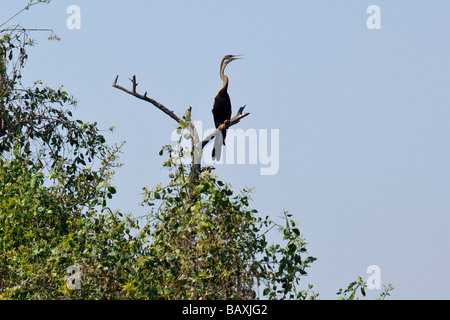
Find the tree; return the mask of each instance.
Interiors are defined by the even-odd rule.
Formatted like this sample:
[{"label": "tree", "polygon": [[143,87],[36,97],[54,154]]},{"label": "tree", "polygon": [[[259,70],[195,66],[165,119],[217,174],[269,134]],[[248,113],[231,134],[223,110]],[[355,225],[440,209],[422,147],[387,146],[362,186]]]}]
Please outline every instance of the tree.
[{"label": "tree", "polygon": [[[148,205],[153,209],[148,216],[148,222],[141,231],[141,236],[147,237],[148,244],[140,261],[145,265],[144,270],[150,270],[157,285],[153,288],[159,297],[169,299],[237,299],[272,298],[300,298],[306,296],[306,292],[298,290],[297,285],[301,276],[306,275],[306,268],[316,259],[312,257],[303,258],[299,254],[306,254],[305,243],[289,214],[284,214],[285,226],[275,224],[268,218],[255,217],[256,210],[249,208],[250,190],[243,190],[235,195],[228,184],[224,183],[208,170],[204,170],[192,186],[187,167],[175,162],[171,156],[165,164],[168,168],[175,169],[168,175],[171,179],[167,186],[158,185],[151,190],[145,189],[144,205]],[[279,227],[286,241],[286,245],[268,245],[265,234],[274,227]],[[170,155],[174,149],[167,147],[165,149]]]},{"label": "tree", "polygon": [[[0,245],[0,295],[4,298],[59,298],[71,296],[66,287],[67,267],[80,262],[82,266],[96,266],[92,261],[98,257],[103,241],[121,241],[123,234],[117,240],[110,234],[124,230],[116,218],[117,213],[107,213],[106,200],[115,193],[115,188],[109,184],[114,168],[119,165],[116,160],[121,146],[108,146],[96,124],[73,119],[72,110],[77,102],[61,87],[57,90],[43,85],[38,79],[30,88],[22,84],[22,71],[28,58],[26,48],[34,44],[29,34],[35,31],[52,31],[44,29],[28,29],[16,25],[0,30]],[[95,277],[95,283],[100,286],[104,283],[97,271],[86,267],[86,281],[91,277]],[[90,236],[100,228],[107,240],[100,236],[90,243]],[[31,1],[22,11],[44,1]],[[98,293],[90,293],[84,297],[98,297]],[[50,39],[58,39],[52,33]]]}]

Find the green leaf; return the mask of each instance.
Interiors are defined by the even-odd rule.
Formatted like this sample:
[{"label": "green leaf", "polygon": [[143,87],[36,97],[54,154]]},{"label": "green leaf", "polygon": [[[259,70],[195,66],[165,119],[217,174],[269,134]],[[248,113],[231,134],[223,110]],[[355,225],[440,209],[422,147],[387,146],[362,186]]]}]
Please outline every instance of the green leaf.
[{"label": "green leaf", "polygon": [[114,187],[110,186],[109,188],[108,186],[108,191],[112,194],[116,194],[117,191],[116,190]]},{"label": "green leaf", "polygon": [[291,252],[295,252],[295,251],[297,248],[298,247],[294,244],[290,244],[288,247],[288,248]]},{"label": "green leaf", "polygon": [[308,257],[304,260],[305,264],[308,264],[313,262],[317,260],[317,258],[313,257],[309,256],[311,257]]}]

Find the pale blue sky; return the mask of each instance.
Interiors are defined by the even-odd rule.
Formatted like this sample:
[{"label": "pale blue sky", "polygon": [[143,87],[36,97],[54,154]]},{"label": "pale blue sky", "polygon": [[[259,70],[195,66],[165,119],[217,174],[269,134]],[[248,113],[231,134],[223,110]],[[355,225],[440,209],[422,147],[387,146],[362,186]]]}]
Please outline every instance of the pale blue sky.
[{"label": "pale blue sky", "polygon": [[[395,286],[392,297],[398,299],[449,299],[450,189],[450,31],[450,1],[232,1],[60,1],[35,7],[15,20],[27,27],[52,28],[61,38],[61,42],[48,42],[44,34],[36,34],[39,45],[32,49],[25,73],[26,81],[40,79],[55,88],[62,84],[80,100],[75,116],[87,121],[97,121],[103,129],[116,125],[116,133],[106,135],[111,142],[127,140],[121,160],[125,165],[118,170],[114,182],[119,192],[110,206],[139,215],[147,210],[139,206],[142,187],[168,181],[158,151],[169,142],[175,122],[153,106],[111,87],[115,75],[120,74],[119,84],[129,86],[128,77],[136,74],[139,84],[138,89],[182,115],[189,106],[193,106],[193,118],[210,127],[213,123],[211,111],[214,96],[222,84],[218,74],[220,60],[226,54],[244,54],[244,59],[232,62],[226,72],[230,79],[229,91],[234,110],[245,104],[250,115],[234,128],[280,129],[280,164],[278,174],[271,176],[260,176],[260,165],[217,165],[216,173],[237,191],[246,186],[256,187],[251,206],[276,220],[284,209],[293,214],[309,244],[309,253],[318,258],[303,281],[312,284],[322,299],[334,299],[337,291],[359,276],[367,279],[366,268],[374,264],[381,267],[381,282]],[[381,7],[381,30],[368,30],[366,8],[373,3]],[[81,8],[81,30],[68,30],[66,8],[73,3]],[[23,6],[27,1],[3,0],[0,21],[4,21]],[[373,289],[371,297],[381,292]]]}]

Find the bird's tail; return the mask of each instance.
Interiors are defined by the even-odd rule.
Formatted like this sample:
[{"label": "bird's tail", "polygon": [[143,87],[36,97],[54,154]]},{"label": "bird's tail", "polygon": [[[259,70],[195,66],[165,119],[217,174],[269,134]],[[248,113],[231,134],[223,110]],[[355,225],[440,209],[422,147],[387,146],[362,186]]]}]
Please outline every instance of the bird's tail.
[{"label": "bird's tail", "polygon": [[225,130],[222,132],[223,138],[223,145],[225,145],[225,140],[227,132],[227,130]]},{"label": "bird's tail", "polygon": [[218,148],[217,156],[216,153],[216,147],[213,148],[212,153],[212,159],[218,161],[220,161],[221,155],[221,150],[222,152],[220,145]]},{"label": "bird's tail", "polygon": [[[214,145],[212,152],[212,159],[218,161],[220,161],[222,151],[222,147],[221,144],[216,142]],[[217,149],[217,154],[216,152]]]},{"label": "bird's tail", "polygon": [[[219,161],[221,157],[222,148],[221,146],[218,138],[216,138],[212,152],[212,159],[215,160]],[[225,129],[224,131],[219,133],[222,135],[223,145],[225,145],[226,131]],[[218,151],[216,157],[216,147]]]}]

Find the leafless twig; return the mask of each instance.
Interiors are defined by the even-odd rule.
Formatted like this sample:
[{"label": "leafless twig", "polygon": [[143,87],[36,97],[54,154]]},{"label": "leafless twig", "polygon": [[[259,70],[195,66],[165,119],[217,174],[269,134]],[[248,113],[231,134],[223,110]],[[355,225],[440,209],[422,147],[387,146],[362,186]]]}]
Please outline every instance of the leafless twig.
[{"label": "leafless twig", "polygon": [[181,121],[179,117],[175,115],[176,114],[165,107],[165,106],[155,100],[148,97],[147,98],[147,93],[146,91],[144,95],[137,93],[136,88],[138,84],[137,84],[135,75],[133,75],[132,79],[130,79],[132,82],[132,87],[133,87],[132,91],[125,88],[119,85],[117,85],[117,81],[119,76],[117,75],[112,86],[119,89],[123,91],[140,99],[148,102],[152,104],[168,115],[173,119],[179,123]]}]

